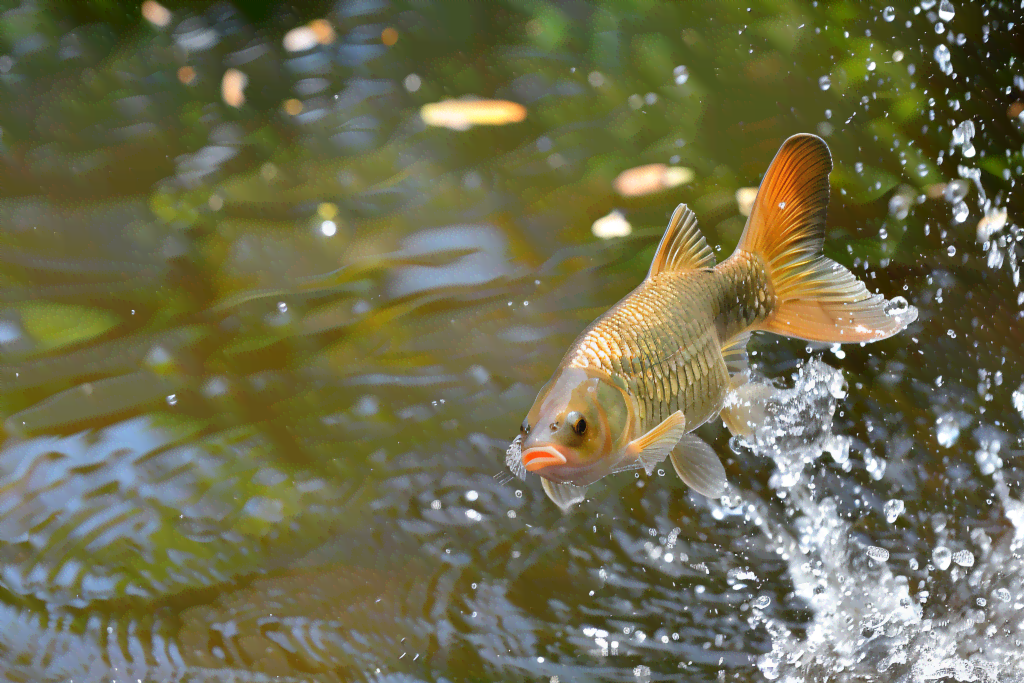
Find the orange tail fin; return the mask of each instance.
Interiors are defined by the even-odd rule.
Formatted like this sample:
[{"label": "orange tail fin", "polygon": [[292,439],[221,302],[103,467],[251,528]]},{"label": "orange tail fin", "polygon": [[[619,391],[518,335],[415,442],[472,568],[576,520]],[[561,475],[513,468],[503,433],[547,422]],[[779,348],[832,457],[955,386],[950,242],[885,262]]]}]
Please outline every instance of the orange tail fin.
[{"label": "orange tail fin", "polygon": [[762,182],[737,250],[756,254],[765,262],[776,300],[773,314],[760,325],[760,329],[786,336],[821,342],[865,342],[888,338],[903,329],[917,318],[917,310],[911,306],[888,311],[883,295],[874,295],[846,268],[822,255],[826,212],[829,195],[828,176],[833,166],[827,145],[820,137],[802,133],[786,140],[775,157]]}]

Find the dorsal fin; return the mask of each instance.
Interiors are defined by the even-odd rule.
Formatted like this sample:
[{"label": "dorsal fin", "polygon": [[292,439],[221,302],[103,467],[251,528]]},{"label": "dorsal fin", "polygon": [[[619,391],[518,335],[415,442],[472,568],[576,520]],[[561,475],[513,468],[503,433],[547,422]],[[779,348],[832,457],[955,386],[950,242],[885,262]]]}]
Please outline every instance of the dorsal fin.
[{"label": "dorsal fin", "polygon": [[675,210],[657,250],[648,275],[648,280],[661,272],[691,270],[715,265],[715,258],[698,227],[696,215],[684,204],[679,204]]}]

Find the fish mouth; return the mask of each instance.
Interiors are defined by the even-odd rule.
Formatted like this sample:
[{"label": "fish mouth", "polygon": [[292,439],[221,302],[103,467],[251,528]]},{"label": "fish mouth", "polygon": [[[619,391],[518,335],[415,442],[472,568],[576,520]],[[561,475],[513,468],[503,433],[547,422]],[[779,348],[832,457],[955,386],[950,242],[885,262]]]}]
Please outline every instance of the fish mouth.
[{"label": "fish mouth", "polygon": [[554,446],[549,445],[532,447],[523,452],[522,457],[522,461],[525,468],[528,472],[534,472],[550,466],[567,464],[567,457]]}]

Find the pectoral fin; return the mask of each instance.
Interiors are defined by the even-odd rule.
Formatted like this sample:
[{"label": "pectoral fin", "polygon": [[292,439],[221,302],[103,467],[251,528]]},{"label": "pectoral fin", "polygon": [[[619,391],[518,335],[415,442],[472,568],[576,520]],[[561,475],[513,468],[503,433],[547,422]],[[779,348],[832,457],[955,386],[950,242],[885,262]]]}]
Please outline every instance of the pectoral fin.
[{"label": "pectoral fin", "polygon": [[689,486],[697,492],[709,498],[717,498],[723,494],[727,486],[726,472],[718,456],[708,444],[693,434],[685,434],[671,452],[671,461],[679,477]]},{"label": "pectoral fin", "polygon": [[686,422],[685,417],[681,411],[677,411],[645,434],[629,443],[627,447],[627,453],[634,454],[649,476],[657,464],[663,461],[685,433]]},{"label": "pectoral fin", "polygon": [[542,487],[549,499],[553,502],[561,509],[563,513],[567,512],[572,506],[585,500],[586,486],[578,486],[566,483],[558,483],[542,478]]}]

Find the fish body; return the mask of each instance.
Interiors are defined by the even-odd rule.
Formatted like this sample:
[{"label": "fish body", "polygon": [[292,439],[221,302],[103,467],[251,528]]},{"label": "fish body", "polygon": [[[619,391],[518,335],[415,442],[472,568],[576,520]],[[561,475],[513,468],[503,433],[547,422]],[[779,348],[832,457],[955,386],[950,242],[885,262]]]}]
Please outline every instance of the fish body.
[{"label": "fish body", "polygon": [[771,312],[771,293],[763,264],[742,254],[718,266],[690,270],[664,272],[645,281],[594,323],[574,342],[562,363],[565,367],[598,368],[624,381],[635,404],[636,427],[642,434],[681,410],[691,431],[718,414],[730,385],[731,372],[722,351],[724,343],[734,338],[746,327],[764,320]]},{"label": "fish body", "polygon": [[548,496],[564,509],[583,499],[586,486],[611,473],[641,467],[649,470],[669,456],[679,476],[703,495],[719,496],[726,487],[725,470],[714,451],[690,432],[718,415],[733,433],[749,434],[757,419],[755,391],[737,401],[747,384],[746,344],[752,332],[760,330],[808,340],[838,343],[874,341],[894,335],[917,318],[912,306],[893,315],[882,295],[872,295],[846,268],[821,255],[831,159],[827,146],[818,136],[796,135],[784,143],[766,174],[737,250],[719,265],[698,229],[696,217],[684,204],[676,208],[645,281],[582,332],[567,351],[549,383],[542,388],[507,456],[512,469],[539,473]]}]

